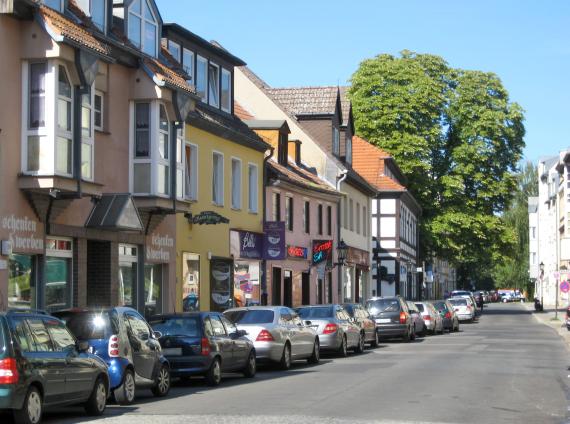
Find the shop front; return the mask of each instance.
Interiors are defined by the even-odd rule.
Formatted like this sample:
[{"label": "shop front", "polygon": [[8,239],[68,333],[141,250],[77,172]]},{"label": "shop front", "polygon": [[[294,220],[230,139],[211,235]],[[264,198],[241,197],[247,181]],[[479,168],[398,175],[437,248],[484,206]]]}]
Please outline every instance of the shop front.
[{"label": "shop front", "polygon": [[259,305],[261,302],[261,263],[263,252],[264,234],[255,232],[239,230],[230,230],[230,253],[234,259],[233,266],[233,306],[238,307],[244,306]]},{"label": "shop front", "polygon": [[312,265],[316,270],[316,297],[315,301],[317,304],[332,303],[333,301],[333,282],[332,278],[333,260],[333,240],[312,240]]},{"label": "shop front", "polygon": [[349,246],[348,248],[345,266],[344,270],[345,274],[345,289],[344,296],[345,302],[353,302],[360,303],[366,299],[366,294],[368,291],[367,282],[369,281],[370,263],[370,255],[367,251]]}]

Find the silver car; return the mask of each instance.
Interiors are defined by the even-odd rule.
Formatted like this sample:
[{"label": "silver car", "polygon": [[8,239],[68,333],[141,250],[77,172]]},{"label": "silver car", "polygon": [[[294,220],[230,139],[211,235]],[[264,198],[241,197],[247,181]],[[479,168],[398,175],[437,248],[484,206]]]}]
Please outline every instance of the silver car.
[{"label": "silver car", "polygon": [[427,329],[430,334],[442,334],[444,330],[443,327],[443,320],[441,316],[430,302],[416,302],[415,304],[421,313],[425,325]]},{"label": "silver car", "polygon": [[246,331],[246,335],[254,344],[257,361],[269,361],[279,363],[280,367],[285,370],[290,368],[292,361],[306,359],[310,363],[318,363],[320,359],[320,341],[316,331],[305,325],[296,312],[285,306],[252,306],[246,307],[229,309],[223,313],[229,320],[236,324],[238,329]]},{"label": "silver car", "polygon": [[316,330],[319,336],[321,349],[329,351],[333,351],[344,357],[348,355],[348,350],[351,349],[358,353],[363,353],[365,345],[365,335],[356,322],[341,305],[334,304],[332,305],[325,305],[303,306],[295,308],[299,315],[306,325]]},{"label": "silver car", "polygon": [[465,321],[472,322],[475,320],[476,312],[476,306],[472,302],[470,298],[459,297],[455,298],[454,297],[447,299],[453,306],[459,320],[460,321]]}]

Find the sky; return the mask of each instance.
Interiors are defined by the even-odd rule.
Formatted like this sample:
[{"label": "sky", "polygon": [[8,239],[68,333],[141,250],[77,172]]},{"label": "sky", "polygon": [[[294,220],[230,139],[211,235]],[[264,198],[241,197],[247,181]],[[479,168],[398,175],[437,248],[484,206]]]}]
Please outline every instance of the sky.
[{"label": "sky", "polygon": [[453,67],[497,73],[510,95],[511,101],[519,103],[525,110],[526,143],[525,158],[534,162],[541,156],[552,155],[570,145],[570,1],[564,0],[375,0],[281,0],[211,0],[198,2],[191,0],[156,0],[164,22],[175,22],[208,40],[216,40],[228,50],[245,61],[252,70],[273,87],[346,85],[361,61],[383,53],[396,55],[404,49],[441,56]]}]

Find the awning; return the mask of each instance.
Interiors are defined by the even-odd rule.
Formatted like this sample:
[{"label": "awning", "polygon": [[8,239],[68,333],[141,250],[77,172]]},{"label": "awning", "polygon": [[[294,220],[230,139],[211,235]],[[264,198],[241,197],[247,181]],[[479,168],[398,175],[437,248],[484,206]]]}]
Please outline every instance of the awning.
[{"label": "awning", "polygon": [[85,226],[91,228],[95,228],[114,231],[142,231],[143,227],[140,216],[131,196],[128,194],[103,194],[101,198],[93,208],[87,220]]}]

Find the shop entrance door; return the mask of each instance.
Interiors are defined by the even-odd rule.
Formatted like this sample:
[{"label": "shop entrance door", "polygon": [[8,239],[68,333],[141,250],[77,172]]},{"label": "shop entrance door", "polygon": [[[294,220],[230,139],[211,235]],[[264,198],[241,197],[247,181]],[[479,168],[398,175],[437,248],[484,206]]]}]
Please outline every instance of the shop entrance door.
[{"label": "shop entrance door", "polygon": [[319,304],[323,304],[324,298],[323,294],[324,290],[324,284],[323,279],[319,278],[318,277],[317,284],[317,303]]},{"label": "shop entrance door", "polygon": [[284,270],[284,305],[288,307],[292,307],[293,297],[293,288],[292,275],[292,271],[288,270]]},{"label": "shop entrance door", "polygon": [[328,303],[331,304],[333,303],[333,290],[332,273],[330,272],[328,272],[327,277],[327,283],[328,291],[327,295]]},{"label": "shop entrance door", "polygon": [[273,267],[272,276],[272,305],[281,305],[281,268]]},{"label": "shop entrance door", "polygon": [[[111,255],[116,253],[111,251],[111,243],[103,241],[87,240],[87,306],[93,307],[102,306],[114,305],[111,298],[111,283],[115,279],[111,272]],[[133,266],[135,267],[133,272],[127,275],[123,273],[118,276],[119,288],[119,292],[122,297],[124,293],[122,284],[126,282],[128,287],[131,287],[132,282],[136,280],[136,257],[135,255]],[[130,297],[133,291],[129,291]]]},{"label": "shop entrance door", "polygon": [[356,268],[355,273],[355,294],[354,301],[357,303],[361,302],[360,301],[360,295],[361,281],[361,277],[362,273],[360,269]]},{"label": "shop entrance door", "polygon": [[309,305],[310,303],[310,274],[306,272],[302,272],[302,304],[305,305]]}]

